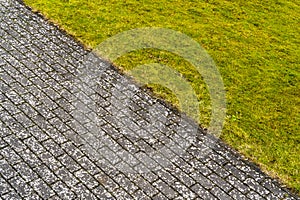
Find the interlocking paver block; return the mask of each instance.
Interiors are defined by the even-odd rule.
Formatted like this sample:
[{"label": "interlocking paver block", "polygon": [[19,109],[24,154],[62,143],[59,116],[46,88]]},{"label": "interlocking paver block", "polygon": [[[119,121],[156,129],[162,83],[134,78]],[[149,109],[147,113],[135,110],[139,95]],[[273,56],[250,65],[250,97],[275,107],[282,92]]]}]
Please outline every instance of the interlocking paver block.
[{"label": "interlocking paver block", "polygon": [[63,154],[63,155],[57,158],[70,172],[73,172],[79,170],[81,168],[78,163],[76,163],[74,159],[67,154]]},{"label": "interlocking paver block", "polygon": [[58,178],[53,171],[50,170],[47,166],[43,164],[43,165],[40,166],[34,169],[37,173],[46,183],[50,185],[59,180]]},{"label": "interlocking paver block", "polygon": [[6,157],[6,159],[11,165],[16,163],[20,161],[21,157],[11,148],[10,147],[6,147],[2,149],[1,150],[0,152],[5,159]]},{"label": "interlocking paver block", "polygon": [[234,190],[230,191],[229,195],[234,199],[238,199],[245,200],[247,199],[247,197],[237,190],[236,189],[232,189]]},{"label": "interlocking paver block", "polygon": [[1,159],[0,162],[0,173],[4,178],[8,179],[13,177],[16,176],[17,173],[5,159]]},{"label": "interlocking paver block", "polygon": [[203,199],[213,199],[211,200],[218,199],[206,189],[201,186],[201,185],[197,183],[198,184],[196,184],[190,188],[196,193],[196,194]]},{"label": "interlocking paver block", "polygon": [[249,186],[248,186],[236,178],[237,177],[232,176],[228,176],[226,180],[232,185],[236,187],[237,189],[238,190],[244,194],[246,194],[250,190]]},{"label": "interlocking paver block", "polygon": [[[146,90],[141,88],[131,79],[120,73],[109,63],[103,60],[93,53],[84,49],[82,45],[17,0],[0,0],[0,118],[0,199],[177,199],[300,199],[269,177],[222,142],[198,127],[192,144],[182,154],[178,153],[182,144],[176,141],[173,146],[167,146],[174,138],[181,139],[190,134],[195,123],[162,101],[155,98]],[[87,83],[85,73],[89,75],[93,84]],[[92,65],[98,66],[96,71],[87,67]],[[101,71],[101,76],[96,76],[97,70]],[[96,130],[93,125],[94,121],[97,125]],[[81,107],[87,108],[85,112]],[[162,164],[167,161],[167,165]]]},{"label": "interlocking paver block", "polygon": [[226,192],[230,191],[233,187],[232,185],[231,185],[219,176],[216,175],[216,174],[212,174],[208,176],[209,179],[217,185],[223,186],[222,187],[222,189]]},{"label": "interlocking paver block", "polygon": [[25,149],[27,147],[23,144],[24,143],[15,137],[15,136],[11,135],[3,138],[9,146],[10,145],[16,152],[19,152]]},{"label": "interlocking paver block", "polygon": [[211,193],[220,199],[224,199],[228,200],[233,199],[221,189],[219,187],[215,187],[211,189]]},{"label": "interlocking paver block", "polygon": [[62,164],[56,159],[58,158],[53,157],[49,152],[45,152],[43,153],[38,155],[39,157],[45,165],[46,165],[53,171],[57,170],[58,168],[62,166]]},{"label": "interlocking paver block", "polygon": [[80,170],[76,172],[75,171],[75,176],[79,179],[80,179],[82,183],[88,187],[90,189],[92,189],[98,185],[98,181],[96,181],[96,179],[92,177],[89,173],[84,170]]},{"label": "interlocking paver block", "polygon": [[30,182],[30,183],[33,188],[38,194],[39,195],[44,199],[46,199],[50,197],[55,194],[53,190],[43,181],[41,179],[37,179],[35,180]]},{"label": "interlocking paver block", "polygon": [[1,196],[11,191],[12,190],[14,189],[12,188],[11,187],[7,182],[7,181],[4,180],[6,179],[3,179],[0,175],[0,194]]},{"label": "interlocking paver block", "polygon": [[14,167],[18,172],[25,180],[25,181],[29,182],[34,180],[38,178],[37,174],[24,162],[21,162],[15,165],[14,166]]},{"label": "interlocking paver block", "polygon": [[10,191],[12,192],[6,194],[2,196],[1,197],[1,198],[6,199],[17,200],[22,198],[14,191]]},{"label": "interlocking paver block", "polygon": [[[76,192],[77,194],[78,192],[77,197],[80,199],[97,199],[97,197],[89,190],[82,184],[77,184],[77,185],[73,187],[74,189],[72,190]],[[96,194],[98,194],[98,192],[100,193],[100,191],[98,191],[97,190]],[[103,195],[102,198],[104,197]]]},{"label": "interlocking paver block", "polygon": [[260,200],[265,199],[257,193],[253,191],[250,191],[247,195],[248,199],[255,199]]},{"label": "interlocking paver block", "polygon": [[75,198],[75,195],[63,182],[59,181],[52,185],[53,190],[58,194],[61,199],[70,199],[70,200]]}]

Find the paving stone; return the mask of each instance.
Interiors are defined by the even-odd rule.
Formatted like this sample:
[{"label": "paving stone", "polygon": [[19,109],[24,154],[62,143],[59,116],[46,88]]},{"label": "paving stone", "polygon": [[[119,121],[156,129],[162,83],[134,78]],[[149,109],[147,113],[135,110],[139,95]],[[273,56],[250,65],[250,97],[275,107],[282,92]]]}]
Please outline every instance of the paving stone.
[{"label": "paving stone", "polygon": [[12,177],[16,176],[17,173],[5,159],[1,159],[0,162],[0,174],[6,179],[12,178]]},{"label": "paving stone", "polygon": [[14,166],[14,167],[26,182],[28,182],[32,181],[37,178],[39,177],[37,175],[26,163],[22,162],[20,163],[19,163],[15,165]]},{"label": "paving stone", "polygon": [[19,121],[24,126],[22,127],[27,128],[34,125],[31,119],[30,120],[27,116],[22,113],[17,113],[19,114],[14,115],[15,119]]},{"label": "paving stone", "polygon": [[34,137],[30,137],[22,141],[32,150],[30,151],[32,151],[36,153],[36,154],[40,154],[45,151],[47,150],[40,144],[38,140],[37,141]]},{"label": "paving stone", "polygon": [[30,183],[30,184],[33,188],[39,195],[40,196],[44,199],[46,199],[50,197],[55,194],[53,190],[47,185],[46,184],[45,182],[40,179],[37,179],[31,182]]},{"label": "paving stone", "polygon": [[63,165],[54,157],[48,152],[44,152],[44,153],[38,155],[44,164],[48,166],[51,170],[55,171],[56,170]]},{"label": "paving stone", "polygon": [[165,170],[159,170],[155,173],[160,177],[161,177],[163,181],[167,183],[169,185],[173,185],[175,183],[176,179],[172,174],[173,173],[168,172]]},{"label": "paving stone", "polygon": [[18,200],[22,198],[14,191],[10,191],[12,192],[6,194],[1,197],[1,198],[5,199],[14,200]]},{"label": "paving stone", "polygon": [[227,192],[232,189],[233,186],[231,185],[225,180],[221,177],[215,174],[212,174],[207,177],[211,180],[211,181],[217,185],[221,185],[223,190],[226,192]]},{"label": "paving stone", "polygon": [[94,176],[96,177],[95,178],[102,186],[103,184],[103,187],[111,193],[112,193],[117,189],[120,187],[115,181],[105,174],[98,174]]},{"label": "paving stone", "polygon": [[62,198],[57,195],[53,195],[55,196],[52,196],[48,199],[51,200],[60,200]]},{"label": "paving stone", "polygon": [[229,163],[224,166],[225,170],[226,170],[232,174],[240,180],[243,181],[246,179],[247,175],[248,174],[244,172],[237,168],[233,165],[230,163]]},{"label": "paving stone", "polygon": [[128,192],[126,193],[133,194],[138,188],[138,187],[124,175],[122,174],[118,174],[120,175],[114,176],[115,181],[125,190]]},{"label": "paving stone", "polygon": [[276,196],[276,197],[280,199],[280,198],[282,199],[288,197],[286,196],[291,196],[286,192],[288,191],[285,191],[277,186],[274,180],[271,180],[270,178],[263,181],[262,186],[269,190],[270,192],[271,190],[271,194],[267,196],[271,196],[272,194]]},{"label": "paving stone", "polygon": [[[36,146],[40,146],[40,142],[47,140],[49,137],[49,136],[45,134],[45,132],[37,126],[33,126],[28,128],[27,127],[28,132],[29,132],[34,136],[36,140],[38,140],[39,143],[37,143],[33,142],[32,140],[33,143],[30,143],[30,145],[34,145],[35,146],[35,143],[36,145]],[[36,151],[40,153],[43,151],[43,148],[36,147],[37,148],[40,148],[37,150]],[[36,148],[35,147],[32,147],[32,148]],[[24,142],[26,142],[25,140]],[[31,148],[30,146],[29,148]]]},{"label": "paving stone", "polygon": [[28,149],[27,149],[22,152],[20,152],[22,155],[23,160],[32,168],[36,167],[42,164],[42,161],[33,153],[35,152],[33,152]]},{"label": "paving stone", "polygon": [[60,181],[52,185],[53,190],[62,198],[60,199],[73,199],[75,198],[75,194],[62,182]]},{"label": "paving stone", "polygon": [[91,161],[86,157],[83,157],[79,159],[78,162],[80,165],[92,175],[94,175],[100,172],[97,166]]},{"label": "paving stone", "polygon": [[77,148],[76,147],[75,145],[70,142],[69,142],[62,144],[62,147],[68,154],[69,155],[75,160],[79,160],[82,156],[83,157],[84,154]]},{"label": "paving stone", "polygon": [[77,197],[80,199],[97,199],[97,197],[89,190],[84,185],[80,183],[81,184],[75,185],[77,186],[72,187],[73,191],[77,193]]},{"label": "paving stone", "polygon": [[233,199],[231,197],[218,187],[213,187],[215,188],[212,188],[210,192],[219,199],[227,199],[225,200]]},{"label": "paving stone", "polygon": [[79,181],[75,176],[66,169],[64,168],[60,168],[62,169],[58,169],[55,173],[60,179],[64,181],[64,182],[67,186],[71,187],[77,184]]},{"label": "paving stone", "polygon": [[0,149],[6,147],[8,145],[4,140],[3,142],[2,138],[0,138]]},{"label": "paving stone", "polygon": [[270,193],[270,192],[254,180],[254,179],[249,178],[245,180],[244,183],[250,187],[250,188],[258,193],[262,196],[268,196],[266,195]]},{"label": "paving stone", "polygon": [[197,170],[202,173],[205,177],[206,176],[212,173],[212,171],[206,166],[198,160],[194,159],[193,158],[190,162],[190,163],[193,167],[193,170]]},{"label": "paving stone", "polygon": [[5,126],[4,123],[2,123],[1,132],[2,130],[1,135],[1,148],[3,148],[7,146],[9,145],[2,139],[2,137],[12,134],[12,133],[7,127],[3,127]]},{"label": "paving stone", "polygon": [[84,170],[80,170],[76,172],[75,171],[75,176],[84,184],[90,189],[92,189],[96,186],[98,185],[98,181],[97,181],[89,174],[85,171]]},{"label": "paving stone", "polygon": [[205,188],[209,190],[210,189],[215,185],[213,182],[206,177],[201,174],[200,172],[196,171],[192,173],[191,176],[196,182],[200,184]]},{"label": "paving stone", "polygon": [[50,185],[59,180],[57,176],[55,175],[53,171],[50,170],[47,166],[43,164],[44,165],[39,166],[34,169],[34,171],[36,171],[39,176],[49,185]]},{"label": "paving stone", "polygon": [[60,155],[64,154],[64,152],[60,146],[52,140],[51,139],[44,141],[42,144],[50,153],[56,157],[60,156]]},{"label": "paving stone", "polygon": [[258,199],[256,200],[265,199],[257,193],[253,191],[250,191],[247,195],[248,199]]},{"label": "paving stone", "polygon": [[[19,110],[18,110],[16,105],[15,105],[10,101],[7,99],[5,99],[5,100],[1,102],[1,107],[6,110],[6,112],[4,111],[1,113],[3,122],[7,124],[8,125],[10,125],[10,127],[13,125],[12,120],[10,121],[7,119],[11,119],[9,115],[9,114],[5,113],[7,112],[11,114],[12,116],[17,114],[21,111]],[[16,124],[21,124],[14,120],[13,122],[18,123]],[[6,116],[6,118],[3,118],[3,116]],[[9,124],[10,123],[12,124]]]},{"label": "paving stone", "polygon": [[120,188],[119,188],[115,191],[114,192],[114,193],[116,197],[116,199],[126,200],[127,199],[132,199],[132,196],[131,196],[124,190]]},{"label": "paving stone", "polygon": [[97,186],[94,190],[93,188],[93,192],[98,199],[114,199],[114,197],[102,186],[101,185]]},{"label": "paving stone", "polygon": [[27,130],[23,128],[24,129],[19,130],[21,131],[15,132],[14,132],[17,139],[23,140],[28,138],[32,136],[30,132]]},{"label": "paving stone", "polygon": [[158,193],[159,192],[158,189],[157,190],[154,186],[154,183],[153,185],[148,182],[144,179],[142,178],[138,178],[140,179],[137,179],[135,183],[136,183],[137,186],[143,190],[146,194],[147,195],[150,197],[152,197]]},{"label": "paving stone", "polygon": [[191,188],[196,194],[203,199],[207,199],[216,200],[217,198],[206,189],[199,184],[198,183],[191,187]]},{"label": "paving stone", "polygon": [[[194,199],[196,196],[196,194],[192,191],[191,190],[188,185],[187,187],[185,184],[182,183],[184,182],[175,182],[175,184],[173,186],[174,190],[178,192],[182,198],[183,197],[185,199]],[[178,194],[177,198],[179,196]]]},{"label": "paving stone", "polygon": [[81,168],[77,162],[70,156],[68,154],[65,154],[61,155],[61,156],[57,158],[70,172],[73,172],[79,170]]},{"label": "paving stone", "polygon": [[169,186],[164,182],[160,180],[159,180],[157,181],[156,181],[153,185],[164,194],[164,195],[170,199],[175,198],[173,197],[177,196],[177,192]]},{"label": "paving stone", "polygon": [[48,110],[45,110],[46,113],[44,114],[40,114],[34,117],[32,118],[34,119],[32,119],[35,123],[44,133],[45,135],[45,133],[50,127],[52,128],[49,122],[47,120],[46,122],[47,113],[52,113]]},{"label": "paving stone", "polygon": [[176,158],[172,160],[173,163],[184,172],[188,174],[194,171],[193,167],[187,162],[181,158],[177,156],[176,157]]},{"label": "paving stone", "polygon": [[234,190],[230,191],[229,195],[234,199],[243,200],[247,200],[248,198],[246,196],[236,189],[232,189]]},{"label": "paving stone", "polygon": [[272,199],[273,200],[274,199],[278,200],[276,199],[279,199],[277,196],[271,193],[269,195],[265,197],[267,200],[271,200]]},{"label": "paving stone", "polygon": [[8,193],[13,190],[9,184],[4,180],[6,179],[3,179],[0,175],[0,197],[5,194]]},{"label": "paving stone", "polygon": [[246,194],[250,190],[249,186],[245,184],[235,177],[233,176],[228,176],[226,179],[231,185],[237,188],[237,190],[238,190],[244,194]]},{"label": "paving stone", "polygon": [[21,157],[11,148],[10,147],[6,147],[2,149],[1,150],[0,152],[4,158],[11,164],[14,164],[20,161]]},{"label": "paving stone", "polygon": [[[59,145],[63,143],[67,142],[67,140],[65,136],[60,132],[56,129],[51,129],[47,131],[46,134],[50,137]],[[64,130],[63,132],[65,132]]]},{"label": "paving stone", "polygon": [[188,174],[184,172],[177,168],[176,169],[174,173],[175,175],[176,173],[176,177],[187,186],[189,187],[194,184],[196,183],[194,179]]},{"label": "paving stone", "polygon": [[215,173],[224,178],[229,175],[229,172],[225,169],[223,168],[216,162],[212,160],[211,160],[207,162],[206,166],[207,166]]},{"label": "paving stone", "polygon": [[158,194],[151,199],[155,200],[167,200],[168,198],[162,194],[160,193]]}]

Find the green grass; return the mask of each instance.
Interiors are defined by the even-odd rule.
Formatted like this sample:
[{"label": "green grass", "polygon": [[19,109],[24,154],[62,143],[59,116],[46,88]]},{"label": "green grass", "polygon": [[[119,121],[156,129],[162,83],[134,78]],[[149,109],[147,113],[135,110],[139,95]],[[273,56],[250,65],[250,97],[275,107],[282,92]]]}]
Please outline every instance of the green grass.
[{"label": "green grass", "polygon": [[[159,27],[170,28],[188,35],[197,41],[205,48],[215,61],[223,78],[226,89],[228,107],[225,127],[221,137],[229,144],[240,152],[260,165],[266,172],[275,177],[279,177],[282,181],[298,193],[300,189],[300,146],[299,114],[300,106],[300,70],[299,65],[300,45],[299,2],[295,0],[268,0],[262,1],[254,0],[244,1],[208,0],[194,1],[162,0],[153,2],[149,0],[140,1],[126,0],[90,0],[86,1],[78,0],[25,0],[26,3],[42,13],[78,39],[87,46],[92,48],[99,44],[107,38],[123,31],[141,27]],[[201,122],[205,127],[209,120],[210,112],[208,95],[200,75],[185,61],[167,52],[160,52],[156,50],[140,50],[121,57],[116,63],[121,68],[127,70],[134,66],[151,62],[160,62],[173,67],[181,73],[191,83],[201,103],[200,109],[202,116]],[[154,92],[162,96],[176,105],[178,102],[173,94],[167,89],[153,84]]]}]

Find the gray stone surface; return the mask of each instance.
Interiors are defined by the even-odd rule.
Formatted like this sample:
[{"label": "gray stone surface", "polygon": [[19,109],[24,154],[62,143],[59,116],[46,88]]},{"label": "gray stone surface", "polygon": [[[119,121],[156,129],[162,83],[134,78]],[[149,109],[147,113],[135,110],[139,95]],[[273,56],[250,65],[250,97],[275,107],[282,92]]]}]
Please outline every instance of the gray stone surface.
[{"label": "gray stone surface", "polygon": [[[112,166],[125,159],[130,167],[137,169],[134,163],[141,164],[135,153],[152,151],[163,147],[173,135],[175,131],[186,131],[185,127],[179,127],[190,123],[184,119],[182,124],[178,123],[177,118],[179,114],[160,101],[153,98],[145,91],[137,87],[131,80],[120,74],[111,66],[96,57],[91,57],[102,66],[107,66],[100,80],[96,91],[92,91],[97,97],[97,115],[100,135],[90,134],[85,122],[89,116],[85,116],[75,125],[71,114],[74,109],[74,97],[80,89],[74,82],[78,81],[77,71],[85,56],[91,54],[71,38],[17,1],[0,0],[0,85],[1,89],[0,124],[0,199],[194,199],[300,199],[273,180],[218,140],[205,134],[200,128],[197,133],[197,138],[183,155],[173,155],[169,166],[158,167],[160,164],[146,163],[139,165],[151,170],[145,173],[127,173]],[[155,116],[154,136],[150,138],[144,137],[149,130],[149,118]],[[132,101],[129,105],[130,115],[124,111],[122,100],[129,95]],[[131,152],[132,157],[124,158],[115,153],[121,150]],[[157,108],[148,113],[148,107],[155,104]],[[98,157],[102,155],[107,155],[105,162]],[[166,113],[167,121],[160,118]],[[90,145],[87,141],[96,141]],[[209,153],[203,154],[207,148]],[[103,142],[106,137],[111,139]],[[117,116],[110,113],[117,112]]]}]

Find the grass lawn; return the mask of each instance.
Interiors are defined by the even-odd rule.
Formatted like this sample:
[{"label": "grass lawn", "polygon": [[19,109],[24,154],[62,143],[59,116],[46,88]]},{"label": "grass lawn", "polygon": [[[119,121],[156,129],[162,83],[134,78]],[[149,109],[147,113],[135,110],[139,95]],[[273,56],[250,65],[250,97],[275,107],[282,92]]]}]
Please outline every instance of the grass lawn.
[{"label": "grass lawn", "polygon": [[[224,130],[221,136],[228,144],[260,165],[263,170],[274,177],[279,177],[282,181],[298,193],[300,192],[300,114],[300,63],[299,59],[300,51],[300,5],[298,0],[267,0],[263,1],[253,0],[246,1],[208,0],[190,1],[166,0],[154,1],[146,0],[142,1],[126,0],[24,0],[27,4],[40,12],[74,36],[87,46],[93,48],[109,37],[126,30],[143,27],[158,27],[169,28],[186,34],[201,44],[214,59],[223,78],[227,94],[227,116]],[[154,50],[140,50],[128,54],[117,60],[116,64],[125,71],[137,65],[152,62],[158,62],[171,66],[182,74],[190,83],[196,92],[200,102],[201,124],[206,127],[210,116],[210,102],[206,87],[200,76],[191,65],[179,57],[167,52]],[[152,85],[154,92],[172,102],[176,105],[178,103],[174,95],[167,89],[156,85]]]}]

